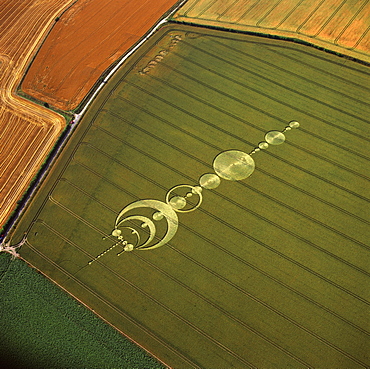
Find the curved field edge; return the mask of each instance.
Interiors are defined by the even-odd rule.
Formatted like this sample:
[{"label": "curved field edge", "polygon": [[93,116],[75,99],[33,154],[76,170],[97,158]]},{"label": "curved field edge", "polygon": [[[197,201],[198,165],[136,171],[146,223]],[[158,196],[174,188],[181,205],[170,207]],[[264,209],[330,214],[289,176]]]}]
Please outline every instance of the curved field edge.
[{"label": "curved field edge", "polygon": [[19,97],[16,91],[28,63],[35,51],[39,46],[48,30],[50,25],[49,19],[62,10],[69,1],[54,1],[44,7],[36,2],[24,8],[20,2],[4,3],[5,10],[1,12],[4,25],[4,31],[1,36],[2,46],[0,54],[2,74],[0,124],[3,137],[2,144],[3,162],[6,166],[2,175],[2,186],[3,190],[1,200],[0,227],[2,232],[6,223],[13,214],[19,200],[23,195],[44,160],[52,149],[54,145],[65,126],[65,121],[59,114],[37,107],[29,101]]},{"label": "curved field edge", "polygon": [[370,63],[369,45],[369,7],[366,1],[359,1],[351,4],[345,1],[331,0],[327,1],[301,0],[295,3],[288,0],[270,1],[256,1],[244,0],[240,2],[212,0],[190,0],[173,16],[173,20],[187,24],[215,27],[229,31],[235,30],[249,32],[256,35],[260,34],[300,40],[319,48],[331,51],[339,55],[345,55],[355,59]]},{"label": "curved field edge", "polygon": [[[82,14],[90,15],[88,7],[93,8],[100,1],[82,2],[79,8],[79,4],[67,14],[62,14],[60,18],[61,22],[55,22],[50,32],[39,49],[28,69],[22,81],[22,88],[23,92],[62,110],[72,112],[77,111],[82,102],[94,87],[94,83],[119,60],[138,44],[159,22],[178,9],[184,1],[167,0],[162,3],[150,8],[151,3],[143,0],[143,4],[136,4],[128,2],[122,4],[115,0],[117,10],[110,10],[109,16],[117,16],[117,11],[123,12],[124,16],[118,22],[120,33],[109,24],[103,24],[99,21],[107,21],[104,16],[98,16],[91,18],[79,20],[76,24],[86,23],[83,28],[89,27],[96,32],[96,27],[104,34],[110,33],[109,39],[93,39],[93,34],[85,36],[84,43],[91,46],[94,50],[87,61],[86,53],[70,47],[69,43],[76,41],[70,35],[77,30],[74,23],[69,24],[67,30],[63,23],[71,21]],[[152,21],[148,23],[146,18],[136,20],[142,27],[139,32],[132,24],[125,24],[136,17],[138,12]],[[68,58],[56,67],[52,67],[56,63],[61,62],[62,57],[66,58],[66,52],[73,52],[73,57]],[[65,41],[55,43],[53,41],[56,36],[61,37]],[[142,6],[148,7],[149,11],[139,11]],[[124,9],[125,5],[135,7],[132,9]],[[83,74],[86,69],[90,71],[88,76]],[[42,84],[39,79],[43,79]]]},{"label": "curved field edge", "polygon": [[185,21],[177,18],[173,18],[169,20],[171,23],[180,25],[203,28],[207,29],[247,35],[270,39],[274,39],[298,44],[313,48],[339,57],[348,59],[355,62],[366,66],[370,66],[370,57],[366,56],[361,60],[359,53],[354,53],[344,48],[338,47],[328,42],[310,42],[311,38],[297,34],[293,35],[292,34],[288,35],[279,34],[262,32],[257,31],[254,27],[241,27],[229,28],[222,25],[213,25],[205,23],[201,23],[193,22],[189,20]]},{"label": "curved field edge", "polygon": [[[96,100],[103,99],[104,98],[101,94],[100,97]],[[87,114],[93,114],[93,112],[91,111]],[[173,94],[172,92],[171,97]],[[138,99],[139,101],[141,100],[139,99]],[[111,146],[110,144],[109,147]],[[154,253],[153,256],[155,255]],[[257,140],[256,142],[258,142]],[[154,73],[153,72],[153,74],[154,74]],[[117,76],[117,78],[118,78],[118,77]],[[162,109],[162,111],[163,111],[163,110]],[[76,133],[77,133],[77,132],[76,131]],[[299,134],[299,133],[298,132],[298,134]],[[258,136],[259,136],[259,135],[258,134]],[[257,136],[256,137],[257,139]],[[255,177],[254,176],[254,178],[255,178]],[[31,241],[32,241],[32,240],[31,239]]]},{"label": "curved field edge", "polygon": [[[79,103],[75,108],[70,111],[64,111],[53,106],[29,94],[22,90],[22,85],[34,61],[48,37],[52,31],[54,26],[60,19],[77,1],[73,2],[56,17],[54,23],[48,31],[38,49],[29,62],[22,77],[15,90],[15,95],[30,102],[41,106],[64,117],[66,123],[71,122],[73,118],[73,113],[80,112],[99,87],[102,82],[122,59],[133,50],[156,28],[158,23],[182,6],[185,0],[179,0],[165,12],[155,24],[135,43],[106,69],[93,84],[90,90]],[[53,158],[62,146],[66,143],[68,136],[72,130],[68,124],[57,138],[55,144],[50,150],[47,156],[34,176],[27,187],[21,195],[19,200],[14,208],[7,216],[0,228],[0,236],[4,236],[13,226],[25,206],[30,200],[30,193],[32,194],[35,188],[37,188],[41,181],[40,179],[44,174],[52,165]]]},{"label": "curved field edge", "polygon": [[49,368],[83,368],[103,367],[160,369],[165,367],[131,341],[123,336],[80,303],[71,297],[38,272],[19,259],[12,261],[9,255],[0,254],[0,299],[2,310],[0,321],[2,336],[2,343],[0,351],[0,363],[8,368],[40,367]]}]

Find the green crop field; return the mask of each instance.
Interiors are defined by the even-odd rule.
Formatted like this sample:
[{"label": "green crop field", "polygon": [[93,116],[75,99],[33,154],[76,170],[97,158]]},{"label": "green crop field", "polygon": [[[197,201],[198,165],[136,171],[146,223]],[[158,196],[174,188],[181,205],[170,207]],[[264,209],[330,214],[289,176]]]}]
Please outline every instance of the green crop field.
[{"label": "green crop field", "polygon": [[0,322],[1,339],[0,356],[0,364],[2,368],[15,369],[47,368],[51,369],[101,368],[139,369],[143,368],[160,369],[164,367],[139,347],[125,338],[87,309],[34,270],[21,260],[11,261],[10,255],[0,254],[0,303],[1,307]]},{"label": "green crop field", "polygon": [[[370,366],[369,349],[369,260],[368,177],[369,72],[367,67],[313,48],[288,42],[169,24],[160,30],[107,84],[85,116],[45,182],[17,227],[12,242],[18,242],[27,231],[27,241],[20,252],[23,257],[170,366],[177,368],[364,368]],[[178,230],[165,246],[153,250],[124,252],[116,226],[126,205],[142,200],[158,200],[163,204],[171,193],[178,193],[177,201],[191,207],[202,201],[197,211],[177,212]],[[291,121],[299,121],[300,128],[286,131],[286,143],[252,154],[257,167],[251,177],[241,180],[222,180],[218,188],[197,190],[202,175],[215,172],[212,164],[215,157],[227,149],[251,153],[271,130],[283,131]],[[159,225],[162,214],[145,207],[143,217],[155,217],[153,222],[142,221],[143,232],[154,222]],[[134,244],[138,234],[129,228],[128,241]]]}]

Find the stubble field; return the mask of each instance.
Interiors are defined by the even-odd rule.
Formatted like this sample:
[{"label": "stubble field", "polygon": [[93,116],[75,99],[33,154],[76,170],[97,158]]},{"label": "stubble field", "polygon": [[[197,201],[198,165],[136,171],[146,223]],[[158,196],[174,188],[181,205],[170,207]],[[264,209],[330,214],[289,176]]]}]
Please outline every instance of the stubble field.
[{"label": "stubble field", "polygon": [[356,1],[338,0],[303,0],[297,1],[283,0],[190,0],[175,15],[173,20],[195,24],[201,24],[219,27],[267,34],[300,39],[318,46],[362,60],[370,62],[369,52],[370,48],[370,3],[365,0]]},{"label": "stubble field", "polygon": [[23,91],[30,95],[55,107],[65,111],[75,109],[105,70],[143,37],[156,22],[165,13],[175,4],[177,0],[158,0],[154,2],[149,0],[131,0],[127,1],[115,0],[104,1],[94,0],[82,0],[77,2],[62,15],[51,31],[28,71],[22,85]]},{"label": "stubble field", "polygon": [[0,34],[0,136],[1,143],[0,148],[0,229],[16,206],[17,202],[25,191],[58,138],[65,126],[65,119],[61,116],[16,95],[16,90],[25,72],[27,66],[49,29],[53,18],[69,5],[72,1],[60,0],[41,3],[33,0],[19,1],[8,0],[1,3],[0,16],[1,29]]},{"label": "stubble field", "polygon": [[[328,367],[363,368],[368,367],[369,325],[367,311],[369,306],[368,213],[368,158],[366,130],[369,112],[366,96],[369,92],[369,74],[365,67],[300,45],[187,27],[166,26],[109,82],[81,123],[54,169],[18,226],[13,241],[18,241],[27,231],[27,243],[21,248],[22,256],[166,363],[175,368],[237,368]],[[288,142],[255,155],[257,170],[245,181],[225,181],[215,190],[205,190],[203,203],[197,211],[179,215],[179,230],[169,244],[153,251],[135,251],[117,256],[113,250],[89,265],[93,258],[114,244],[115,239],[109,235],[119,212],[128,204],[139,199],[164,199],[169,189],[180,184],[196,185],[201,174],[212,172],[212,161],[222,150],[235,149],[251,152],[269,130],[281,130],[292,120],[300,121],[302,127],[286,134]]]}]

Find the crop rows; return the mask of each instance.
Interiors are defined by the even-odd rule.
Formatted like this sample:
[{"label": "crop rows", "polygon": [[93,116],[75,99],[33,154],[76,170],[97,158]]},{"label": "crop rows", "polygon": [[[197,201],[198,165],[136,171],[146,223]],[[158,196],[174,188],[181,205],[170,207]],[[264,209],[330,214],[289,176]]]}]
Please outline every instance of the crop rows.
[{"label": "crop rows", "polygon": [[369,17],[370,7],[368,1],[363,0],[353,3],[346,0],[302,0],[294,2],[287,0],[238,0],[190,0],[174,16],[175,21],[204,25],[214,27],[260,33],[270,36],[298,39],[324,48],[369,62]]},{"label": "crop rows", "polygon": [[[146,52],[115,76],[81,123],[53,172],[18,228],[18,236],[26,229],[28,234],[24,255],[64,287],[172,367],[237,367],[244,368],[341,366],[351,368],[365,368],[370,359],[365,348],[370,335],[365,312],[370,304],[368,289],[368,219],[366,213],[368,178],[364,170],[368,157],[364,146],[367,140],[362,133],[367,122],[367,106],[361,93],[366,87],[366,69],[353,63],[343,66],[333,57],[297,46],[272,41],[258,42],[256,38],[241,36],[226,37],[218,32],[206,32],[196,35],[191,27],[166,27],[158,34]],[[116,242],[111,233],[117,215],[127,204],[142,199],[164,200],[167,190],[178,184],[196,185],[200,175],[213,172],[212,159],[226,149],[252,150],[269,130],[283,128],[292,118],[301,122],[301,129],[287,133],[287,143],[255,155],[256,172],[245,181],[223,181],[217,190],[204,190],[204,200],[198,211],[179,215],[179,230],[167,246],[148,252],[135,251],[116,256],[120,250],[108,252],[90,265],[90,261]],[[153,57],[170,45],[175,36],[179,42],[147,73],[140,73]],[[298,57],[305,62],[304,67],[294,61]],[[353,76],[353,84],[343,69]]]}]

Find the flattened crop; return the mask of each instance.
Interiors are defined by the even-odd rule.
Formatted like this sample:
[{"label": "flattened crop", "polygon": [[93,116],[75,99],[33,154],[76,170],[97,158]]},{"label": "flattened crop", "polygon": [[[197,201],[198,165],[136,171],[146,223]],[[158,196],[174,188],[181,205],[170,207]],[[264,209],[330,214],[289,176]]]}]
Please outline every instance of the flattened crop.
[{"label": "flattened crop", "polygon": [[[367,145],[369,75],[366,67],[300,45],[279,41],[179,26],[166,26],[107,84],[83,119],[52,172],[18,226],[13,239],[17,241],[27,231],[27,242],[21,249],[22,256],[166,363],[177,368],[295,368],[318,367],[365,368],[370,362],[368,355],[369,254],[368,239],[368,156]],[[88,262],[114,245],[116,238],[111,235],[117,216],[126,205],[141,199],[164,200],[169,189],[181,184],[195,186],[203,174],[213,172],[212,161],[221,152],[229,149],[251,152],[269,130],[282,130],[293,120],[301,122],[300,128],[288,134],[285,144],[255,153],[256,170],[249,178],[239,181],[222,180],[218,188],[203,191],[203,202],[196,211],[179,215],[179,229],[168,245],[155,250],[127,252],[109,251],[93,263]]]}]

